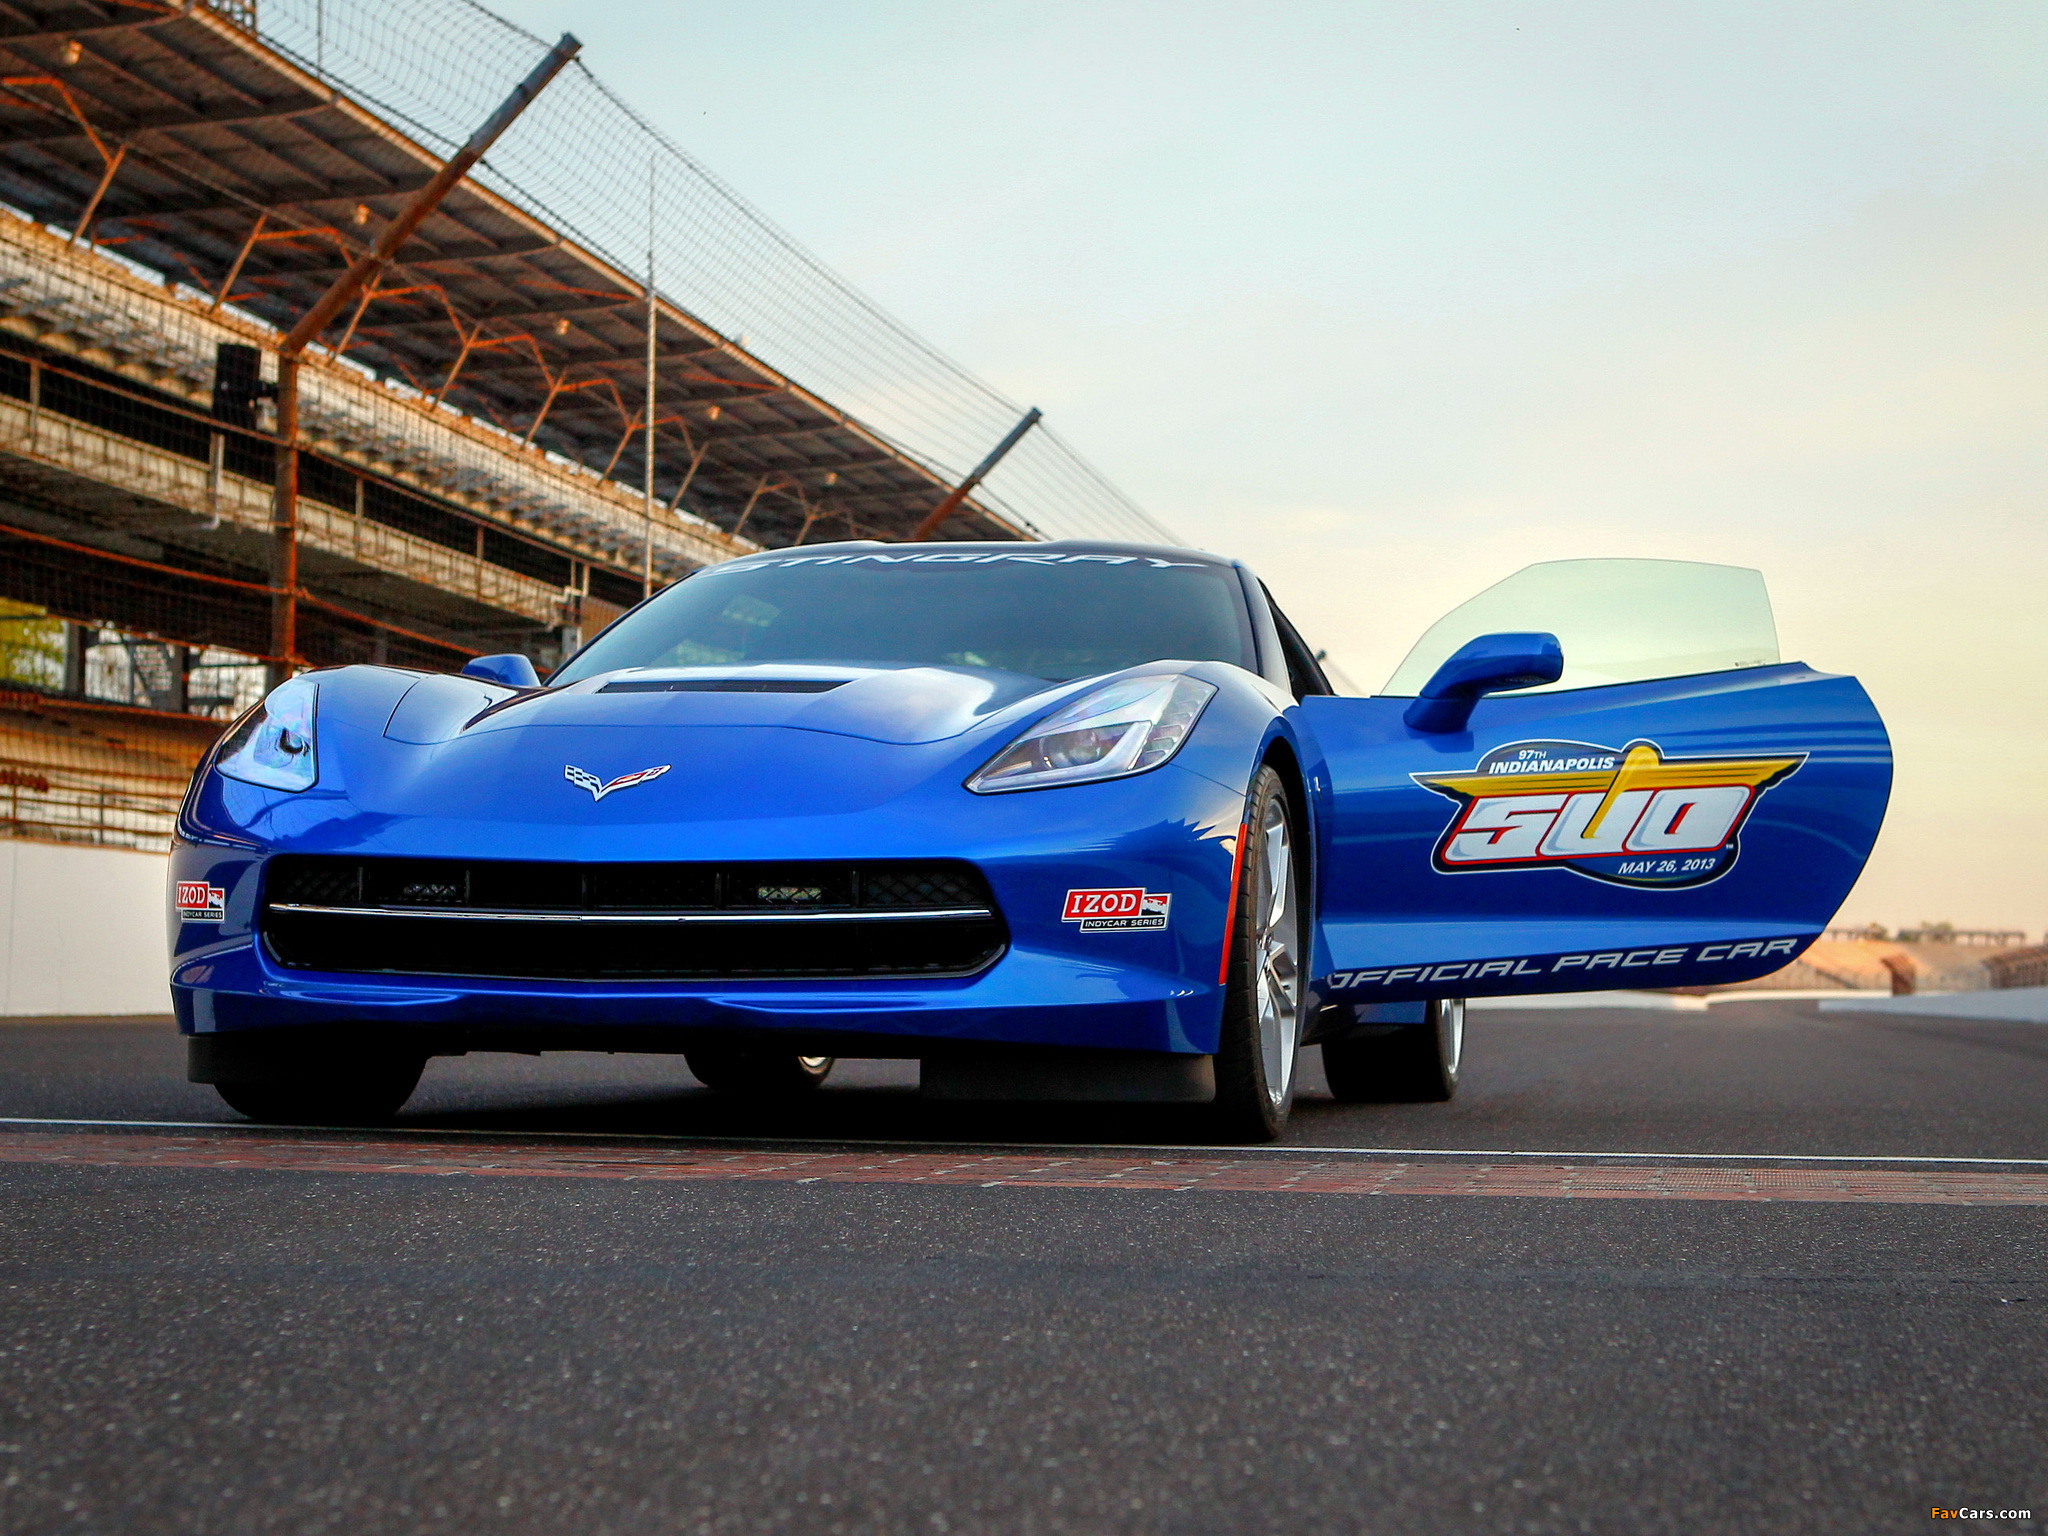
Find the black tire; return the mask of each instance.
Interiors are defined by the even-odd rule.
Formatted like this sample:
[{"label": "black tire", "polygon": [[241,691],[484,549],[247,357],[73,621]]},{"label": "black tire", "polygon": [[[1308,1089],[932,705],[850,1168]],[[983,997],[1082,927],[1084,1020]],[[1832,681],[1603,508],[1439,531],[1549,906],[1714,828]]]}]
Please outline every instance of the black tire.
[{"label": "black tire", "polygon": [[1216,1098],[1207,1111],[1208,1128],[1217,1139],[1244,1142],[1272,1141],[1283,1131],[1293,1104],[1295,1059],[1299,1049],[1306,997],[1306,900],[1299,841],[1294,835],[1295,819],[1282,778],[1270,767],[1261,767],[1252,779],[1245,820],[1247,840],[1240,865],[1237,902],[1230,933],[1230,961],[1218,1051],[1215,1058]]},{"label": "black tire", "polygon": [[708,1048],[685,1053],[685,1061],[692,1074],[713,1091],[749,1098],[786,1098],[800,1096],[820,1088],[832,1070],[837,1058],[826,1056],[808,1056],[770,1049]]},{"label": "black tire", "polygon": [[324,1072],[308,1068],[214,1084],[217,1093],[233,1110],[261,1123],[340,1126],[382,1124],[394,1117],[416,1089],[425,1065],[425,1057],[407,1056],[337,1062]]},{"label": "black tire", "polygon": [[1384,1033],[1325,1042],[1322,1048],[1326,1078],[1334,1098],[1346,1103],[1444,1102],[1454,1097],[1461,1073],[1464,1024],[1464,999],[1450,999],[1429,1003],[1427,1020],[1422,1024],[1382,1026]]}]

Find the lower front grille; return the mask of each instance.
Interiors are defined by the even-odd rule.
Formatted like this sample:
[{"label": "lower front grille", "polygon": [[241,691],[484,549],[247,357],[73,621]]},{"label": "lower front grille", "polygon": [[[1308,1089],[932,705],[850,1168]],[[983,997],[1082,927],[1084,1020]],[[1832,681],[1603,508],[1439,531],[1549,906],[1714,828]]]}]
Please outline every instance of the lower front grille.
[{"label": "lower front grille", "polygon": [[266,916],[265,933],[271,952],[285,966],[326,971],[537,979],[620,980],[806,977],[946,976],[972,974],[997,958],[1005,942],[1000,923],[990,919],[920,919],[824,923],[801,918],[763,922],[654,925],[573,924],[504,917],[455,922],[396,914],[273,910]]},{"label": "lower front grille", "polygon": [[957,860],[716,864],[583,865],[518,862],[279,856],[268,871],[261,927],[269,952],[284,966],[321,971],[565,980],[923,977],[969,976],[995,961],[1007,944],[1007,931],[978,870]]}]

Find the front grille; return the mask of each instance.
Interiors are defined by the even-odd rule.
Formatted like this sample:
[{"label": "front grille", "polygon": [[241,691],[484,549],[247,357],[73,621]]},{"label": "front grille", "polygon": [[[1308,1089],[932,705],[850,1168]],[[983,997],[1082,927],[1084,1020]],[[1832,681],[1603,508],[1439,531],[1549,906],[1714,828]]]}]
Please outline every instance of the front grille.
[{"label": "front grille", "polygon": [[283,855],[270,861],[261,926],[271,954],[285,966],[330,971],[548,979],[665,979],[965,975],[982,969],[1002,952],[1008,935],[985,882],[973,865],[955,861],[827,861],[703,864],[573,864],[533,861],[439,860]]},{"label": "front grille", "polygon": [[876,864],[863,870],[862,895],[867,904],[879,907],[953,906],[976,899],[977,892],[983,891],[978,873],[968,866],[903,864],[899,865]]},{"label": "front grille", "polygon": [[838,911],[921,908],[993,908],[993,899],[978,869],[959,861],[836,861],[701,863],[567,863],[538,861],[438,860],[281,854],[269,863],[265,898],[272,904],[392,908],[451,907],[489,911],[585,912],[626,911],[708,912],[783,907]]}]

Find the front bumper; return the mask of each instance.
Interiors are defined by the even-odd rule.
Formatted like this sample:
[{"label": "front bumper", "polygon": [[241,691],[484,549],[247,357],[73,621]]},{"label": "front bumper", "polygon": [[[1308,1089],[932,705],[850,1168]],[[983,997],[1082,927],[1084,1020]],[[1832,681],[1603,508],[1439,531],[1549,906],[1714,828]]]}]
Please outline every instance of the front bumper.
[{"label": "front bumper", "polygon": [[[184,1033],[287,1029],[400,1034],[426,1050],[517,1049],[680,1050],[707,1039],[773,1040],[811,1054],[925,1057],[1029,1046],[1185,1053],[1214,1052],[1223,999],[1217,980],[1241,795],[1170,764],[1133,780],[998,797],[945,796],[940,806],[863,816],[640,827],[635,857],[660,859],[966,858],[986,876],[1011,934],[1007,951],[973,977],[609,982],[394,975],[296,969],[280,965],[257,932],[265,865],[274,852],[302,851],[529,858],[557,844],[548,828],[492,828],[470,840],[440,819],[422,837],[383,824],[374,839],[348,837],[349,819],[317,820],[300,801],[301,835],[266,846],[202,834],[180,842],[173,853],[173,887],[210,890],[208,915],[172,910],[172,998]],[[1136,888],[1167,898],[1167,926],[1151,930],[1086,925],[1065,917],[1070,890]]]}]

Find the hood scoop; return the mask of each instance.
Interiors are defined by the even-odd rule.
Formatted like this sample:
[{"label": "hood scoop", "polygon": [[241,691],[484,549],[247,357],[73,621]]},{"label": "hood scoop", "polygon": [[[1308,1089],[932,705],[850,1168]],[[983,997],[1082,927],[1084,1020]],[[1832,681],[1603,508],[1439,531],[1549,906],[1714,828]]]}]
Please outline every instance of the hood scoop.
[{"label": "hood scoop", "polygon": [[621,680],[607,683],[595,691],[603,694],[654,693],[738,693],[819,694],[844,686],[850,679],[702,678]]},{"label": "hood scoop", "polygon": [[[501,698],[505,690],[493,688],[484,696],[455,698],[454,679],[425,679],[402,699],[385,733],[393,739],[431,744],[510,731],[599,728],[633,731],[710,727],[783,727],[899,744],[931,743],[960,735],[1007,706],[1052,686],[1043,679],[980,669],[937,667],[832,668],[791,665],[773,671],[653,669],[604,676]],[[650,738],[640,750],[655,754],[649,761],[673,761]],[[546,753],[569,748],[550,744]]]}]

